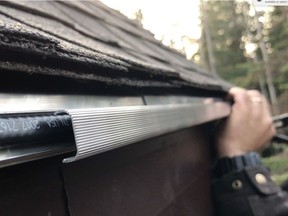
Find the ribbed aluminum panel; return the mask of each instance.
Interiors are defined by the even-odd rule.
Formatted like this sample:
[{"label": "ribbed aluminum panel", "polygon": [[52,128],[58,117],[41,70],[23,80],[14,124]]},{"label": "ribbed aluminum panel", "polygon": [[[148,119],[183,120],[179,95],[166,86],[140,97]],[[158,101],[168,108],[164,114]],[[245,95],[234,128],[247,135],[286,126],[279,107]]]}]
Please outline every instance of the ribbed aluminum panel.
[{"label": "ribbed aluminum panel", "polygon": [[224,117],[230,114],[230,108],[227,103],[214,101],[210,101],[210,103],[197,104],[193,103],[181,104],[155,105],[141,106],[119,107],[115,107],[91,109],[76,109],[66,110],[67,113],[71,115],[77,150],[75,157],[64,159],[63,162],[71,162],[116,148],[130,144],[159,135],[206,122]]}]

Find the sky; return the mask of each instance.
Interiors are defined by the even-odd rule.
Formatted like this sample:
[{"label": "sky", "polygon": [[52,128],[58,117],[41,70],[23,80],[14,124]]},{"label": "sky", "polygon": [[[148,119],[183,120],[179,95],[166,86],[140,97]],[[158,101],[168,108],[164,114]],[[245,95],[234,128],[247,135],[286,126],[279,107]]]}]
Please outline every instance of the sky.
[{"label": "sky", "polygon": [[175,43],[173,47],[180,50],[184,48],[188,59],[198,50],[198,44],[182,38],[185,36],[193,40],[197,40],[201,37],[201,33],[199,15],[199,0],[172,0],[166,1],[158,0],[100,0],[106,5],[119,11],[131,19],[135,18],[135,12],[141,9],[143,16],[143,28],[150,30],[154,34],[156,39],[163,40],[164,45],[169,45],[171,40]]}]

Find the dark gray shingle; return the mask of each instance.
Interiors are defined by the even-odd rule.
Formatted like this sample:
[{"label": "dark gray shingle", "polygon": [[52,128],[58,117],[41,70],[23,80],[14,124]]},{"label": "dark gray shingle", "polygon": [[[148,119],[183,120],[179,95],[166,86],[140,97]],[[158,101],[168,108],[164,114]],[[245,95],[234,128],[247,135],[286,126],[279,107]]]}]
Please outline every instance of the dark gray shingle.
[{"label": "dark gray shingle", "polygon": [[[145,30],[116,11],[109,8],[99,2],[73,2],[54,2],[48,1],[42,2],[10,1],[6,2],[0,1],[0,50],[9,52],[11,54],[0,58],[0,68],[20,71],[48,75],[70,77],[74,79],[96,80],[110,84],[143,87],[170,87],[193,86],[198,88],[225,91],[227,85],[207,73],[175,51],[165,47],[158,41],[154,39],[152,34]],[[18,56],[25,56],[19,60],[13,57],[13,53]]]}]

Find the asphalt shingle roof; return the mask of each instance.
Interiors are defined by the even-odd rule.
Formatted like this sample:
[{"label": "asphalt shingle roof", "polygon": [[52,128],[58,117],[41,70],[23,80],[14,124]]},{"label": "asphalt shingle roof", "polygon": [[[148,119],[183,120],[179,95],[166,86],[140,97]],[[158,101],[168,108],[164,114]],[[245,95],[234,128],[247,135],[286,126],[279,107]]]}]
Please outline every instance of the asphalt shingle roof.
[{"label": "asphalt shingle roof", "polygon": [[15,71],[27,73],[67,77],[74,79],[79,79],[102,82],[110,85],[137,87],[174,88],[191,87],[225,92],[227,85],[220,80],[213,77],[180,54],[157,41],[149,31],[145,30],[135,22],[128,19],[123,15],[98,1],[71,1],[67,2],[55,1],[0,1],[0,69],[7,71]]}]

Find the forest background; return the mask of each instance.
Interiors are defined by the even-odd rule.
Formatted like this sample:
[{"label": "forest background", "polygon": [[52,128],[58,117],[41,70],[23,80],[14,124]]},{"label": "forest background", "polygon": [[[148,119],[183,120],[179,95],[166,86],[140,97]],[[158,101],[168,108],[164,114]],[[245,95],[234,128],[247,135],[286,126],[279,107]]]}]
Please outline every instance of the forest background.
[{"label": "forest background", "polygon": [[201,10],[202,32],[200,43],[199,52],[194,55],[192,60],[197,61],[199,58],[199,64],[203,67],[236,85],[251,89],[258,89],[269,99],[272,106],[273,113],[276,114],[288,112],[288,86],[287,82],[288,76],[288,15],[288,7],[278,6],[279,7],[256,8],[248,1],[201,1],[200,10]]}]

